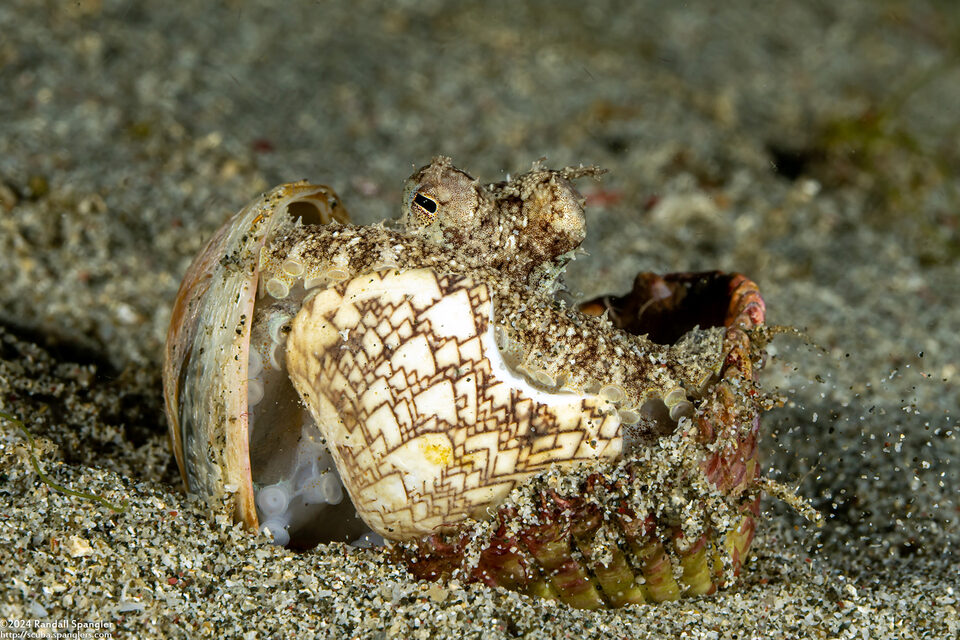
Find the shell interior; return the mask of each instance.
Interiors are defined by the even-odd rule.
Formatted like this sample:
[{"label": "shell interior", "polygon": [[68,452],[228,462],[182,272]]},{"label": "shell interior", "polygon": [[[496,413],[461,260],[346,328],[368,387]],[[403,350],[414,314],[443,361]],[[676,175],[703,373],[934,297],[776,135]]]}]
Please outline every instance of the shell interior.
[{"label": "shell interior", "polygon": [[[285,292],[280,301],[265,291],[255,307],[249,354],[247,388],[251,470],[260,527],[270,530],[276,544],[308,549],[320,542],[370,540],[370,530],[358,517],[352,503],[344,494],[343,484],[320,431],[309,413],[302,404],[287,375],[285,349],[290,323],[307,292],[300,283]],[[264,280],[270,283],[270,274],[265,274]]]}]

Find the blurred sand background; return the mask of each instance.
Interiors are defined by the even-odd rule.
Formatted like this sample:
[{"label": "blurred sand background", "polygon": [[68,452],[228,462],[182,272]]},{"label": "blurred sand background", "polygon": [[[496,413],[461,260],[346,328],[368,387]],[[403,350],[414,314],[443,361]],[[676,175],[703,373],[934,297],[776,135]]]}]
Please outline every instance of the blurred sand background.
[{"label": "blurred sand background", "polygon": [[[24,435],[9,422],[0,426],[0,620],[109,622],[115,637],[534,638],[951,638],[960,634],[960,439],[957,428],[960,368],[960,5],[948,1],[518,2],[163,2],[7,0],[0,5],[0,410],[19,415],[38,439],[39,459],[56,482],[130,503],[125,513],[49,490],[30,467]],[[819,530],[769,498],[749,570],[737,587],[706,599],[591,613],[473,585],[415,584],[375,552],[334,545],[295,555],[215,518],[182,492],[168,446],[159,390],[162,344],[176,287],[192,256],[228,215],[273,184],[304,178],[334,186],[358,223],[396,216],[404,178],[439,152],[488,182],[525,169],[542,156],[552,166],[595,163],[610,170],[601,183],[582,182],[589,206],[588,258],[573,263],[567,282],[584,296],[627,290],[636,272],[720,269],[745,272],[761,286],[770,322],[802,328],[809,340],[781,336],[772,344],[765,382],[789,401],[765,417],[766,473],[807,495],[826,518]]]}]

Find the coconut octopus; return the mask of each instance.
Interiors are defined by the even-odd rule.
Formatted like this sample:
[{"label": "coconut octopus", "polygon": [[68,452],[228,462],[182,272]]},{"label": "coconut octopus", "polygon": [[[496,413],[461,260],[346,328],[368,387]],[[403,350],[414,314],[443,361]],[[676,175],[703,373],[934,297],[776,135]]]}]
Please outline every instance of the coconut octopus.
[{"label": "coconut octopus", "polygon": [[351,225],[342,202],[330,188],[301,182],[279,186],[245,207],[216,233],[189,268],[175,303],[165,354],[164,391],[172,444],[186,487],[233,511],[237,520],[270,533],[275,543],[303,549],[327,541],[388,542],[388,552],[421,579],[456,577],[557,599],[577,608],[615,607],[710,593],[733,582],[746,559],[759,511],[757,442],[763,398],[754,381],[762,357],[750,338],[764,322],[764,305],[755,284],[742,275],[717,272],[638,275],[631,293],[571,306],[557,296],[565,268],[586,236],[584,201],[572,181],[601,173],[594,167],[550,170],[540,166],[506,181],[484,185],[440,156],[408,179],[399,220],[364,226]]}]

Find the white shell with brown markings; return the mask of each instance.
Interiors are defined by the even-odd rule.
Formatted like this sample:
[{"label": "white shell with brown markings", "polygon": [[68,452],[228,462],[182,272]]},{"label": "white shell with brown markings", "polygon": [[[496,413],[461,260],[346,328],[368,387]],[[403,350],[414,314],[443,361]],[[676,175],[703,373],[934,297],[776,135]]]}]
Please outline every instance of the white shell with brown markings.
[{"label": "white shell with brown markings", "polygon": [[615,459],[621,452],[620,420],[613,405],[599,396],[544,392],[510,371],[496,344],[489,287],[462,276],[439,276],[431,269],[371,272],[327,289],[310,299],[294,319],[287,343],[287,366],[292,380],[322,431],[360,516],[379,534],[395,539],[406,539],[445,529],[468,517],[483,519],[485,508],[500,501],[523,477],[547,469],[551,463]]}]

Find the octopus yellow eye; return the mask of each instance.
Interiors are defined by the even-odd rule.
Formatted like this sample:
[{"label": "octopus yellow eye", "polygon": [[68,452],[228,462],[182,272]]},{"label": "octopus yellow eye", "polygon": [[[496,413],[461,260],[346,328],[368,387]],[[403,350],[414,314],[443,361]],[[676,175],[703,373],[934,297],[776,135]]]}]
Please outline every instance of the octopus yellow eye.
[{"label": "octopus yellow eye", "polygon": [[413,204],[418,212],[425,217],[431,219],[433,218],[438,208],[437,202],[431,198],[419,192],[413,197]]}]

